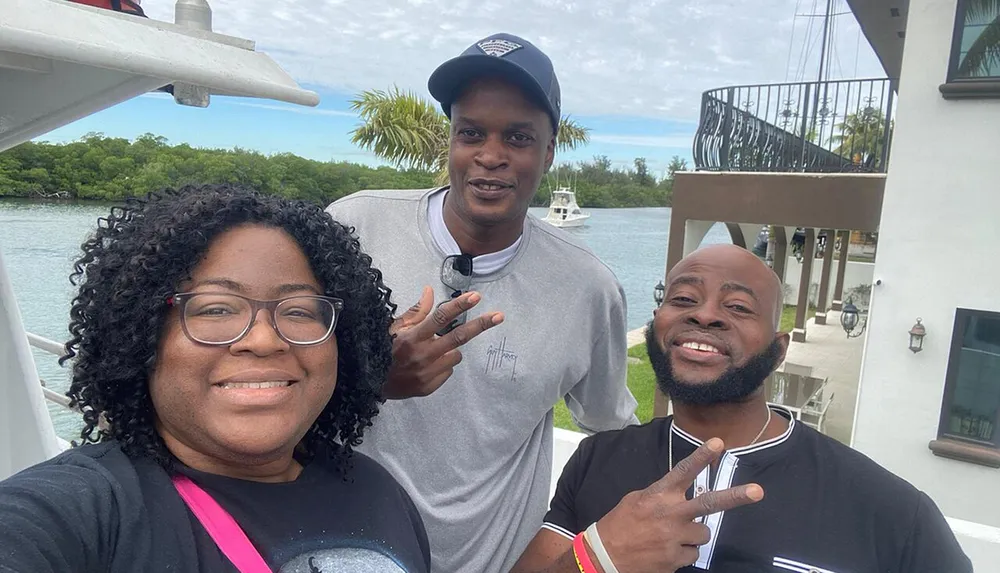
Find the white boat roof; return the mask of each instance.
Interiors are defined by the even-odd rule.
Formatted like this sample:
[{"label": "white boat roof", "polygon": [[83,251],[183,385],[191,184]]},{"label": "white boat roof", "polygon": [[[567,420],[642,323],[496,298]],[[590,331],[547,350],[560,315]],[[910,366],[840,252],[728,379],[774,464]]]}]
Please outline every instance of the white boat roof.
[{"label": "white boat roof", "polygon": [[267,55],[256,51],[252,41],[60,0],[0,0],[0,151],[147,92],[178,82],[209,88],[211,94],[273,99],[313,107],[320,101],[317,93],[302,88]]}]

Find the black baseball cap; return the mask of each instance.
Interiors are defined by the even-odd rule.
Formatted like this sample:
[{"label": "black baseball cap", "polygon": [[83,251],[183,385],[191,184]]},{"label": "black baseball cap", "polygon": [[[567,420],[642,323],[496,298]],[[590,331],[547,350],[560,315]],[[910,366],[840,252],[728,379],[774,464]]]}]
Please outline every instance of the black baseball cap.
[{"label": "black baseball cap", "polygon": [[468,48],[458,56],[443,63],[431,75],[428,84],[429,92],[441,105],[444,112],[450,119],[451,105],[463,86],[469,81],[487,75],[499,75],[518,85],[541,104],[552,120],[554,131],[558,129],[561,113],[560,89],[551,60],[540,49],[520,37],[505,33],[497,33],[480,40]]}]

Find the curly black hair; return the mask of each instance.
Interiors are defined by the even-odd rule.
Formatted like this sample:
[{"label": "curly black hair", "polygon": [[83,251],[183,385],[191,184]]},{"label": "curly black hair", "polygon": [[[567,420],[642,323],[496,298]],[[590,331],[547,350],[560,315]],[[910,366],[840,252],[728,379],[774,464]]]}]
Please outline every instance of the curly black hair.
[{"label": "curly black hair", "polygon": [[382,403],[381,388],[390,367],[392,342],[390,327],[396,308],[390,301],[391,292],[349,228],[335,221],[319,205],[265,195],[250,189],[228,184],[181,187],[151,193],[143,198],[131,198],[98,220],[98,230],[82,245],[84,255],[76,261],[70,281],[80,289],[72,304],[67,353],[59,363],[73,359],[72,380],[67,396],[84,414],[83,444],[115,439],[130,458],[149,457],[168,468],[175,462],[154,426],[154,410],[149,389],[149,377],[168,311],[167,300],[190,275],[217,236],[242,224],[255,224],[285,230],[303,250],[326,295],[343,299],[344,307],[335,329],[339,351],[338,382],[331,400],[300,443],[297,453],[310,459],[322,447],[338,457],[338,465],[346,472],[353,446],[360,445],[365,427],[370,426]]}]

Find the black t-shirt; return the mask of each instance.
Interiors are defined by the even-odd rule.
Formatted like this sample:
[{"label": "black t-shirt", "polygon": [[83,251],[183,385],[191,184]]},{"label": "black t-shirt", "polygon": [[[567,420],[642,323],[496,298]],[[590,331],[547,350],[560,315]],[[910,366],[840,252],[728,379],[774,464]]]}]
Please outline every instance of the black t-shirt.
[{"label": "black t-shirt", "polygon": [[[731,573],[785,571],[832,573],[969,573],[972,567],[938,508],[929,497],[858,452],[792,420],[783,436],[748,447],[730,450],[710,473],[706,469],[695,484],[715,489],[758,482],[766,491],[762,502],[709,516],[705,523],[712,529],[712,542],[702,547],[698,564],[679,570],[685,573],[706,571]],[[628,492],[644,489],[667,473],[671,418],[658,418],[645,425],[597,434],[584,439],[565,467],[543,527],[570,538],[611,511]],[[672,433],[674,464],[693,452],[701,441],[675,427]],[[775,413],[791,418],[787,410],[775,409]]]},{"label": "black t-shirt", "polygon": [[[149,460],[131,460],[113,442],[76,448],[0,482],[0,572],[35,573],[119,572],[228,573],[236,571],[178,495],[166,471]],[[322,455],[307,464],[296,481],[276,484],[252,482],[181,469],[235,518],[272,570],[282,573],[378,572],[383,573],[430,573],[430,553],[424,525],[409,497],[388,472],[370,458],[356,453],[346,477],[337,472],[329,456]]]}]

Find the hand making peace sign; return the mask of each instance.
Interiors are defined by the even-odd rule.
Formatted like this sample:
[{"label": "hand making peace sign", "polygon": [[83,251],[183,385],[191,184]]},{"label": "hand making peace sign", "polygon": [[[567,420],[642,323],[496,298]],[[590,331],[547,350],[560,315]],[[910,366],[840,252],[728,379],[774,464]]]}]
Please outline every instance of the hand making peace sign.
[{"label": "hand making peace sign", "polygon": [[436,336],[437,332],[480,302],[481,296],[476,292],[469,292],[435,307],[433,288],[425,286],[420,300],[394,321],[390,331],[394,335],[393,362],[382,394],[389,399],[401,399],[429,395],[440,387],[451,375],[455,366],[461,362],[462,356],[458,348],[483,332],[503,322],[504,316],[499,312],[487,312],[455,328],[443,336]]},{"label": "hand making peace sign", "polygon": [[661,478],[643,490],[632,492],[625,496],[614,509],[597,522],[597,528],[606,549],[617,569],[631,573],[673,571],[697,562],[699,552],[698,547],[710,541],[710,528],[696,520],[701,517],[758,502],[764,497],[763,489],[756,483],[703,494],[690,500],[686,500],[686,492],[702,470],[716,460],[724,450],[723,441],[713,437]]}]

